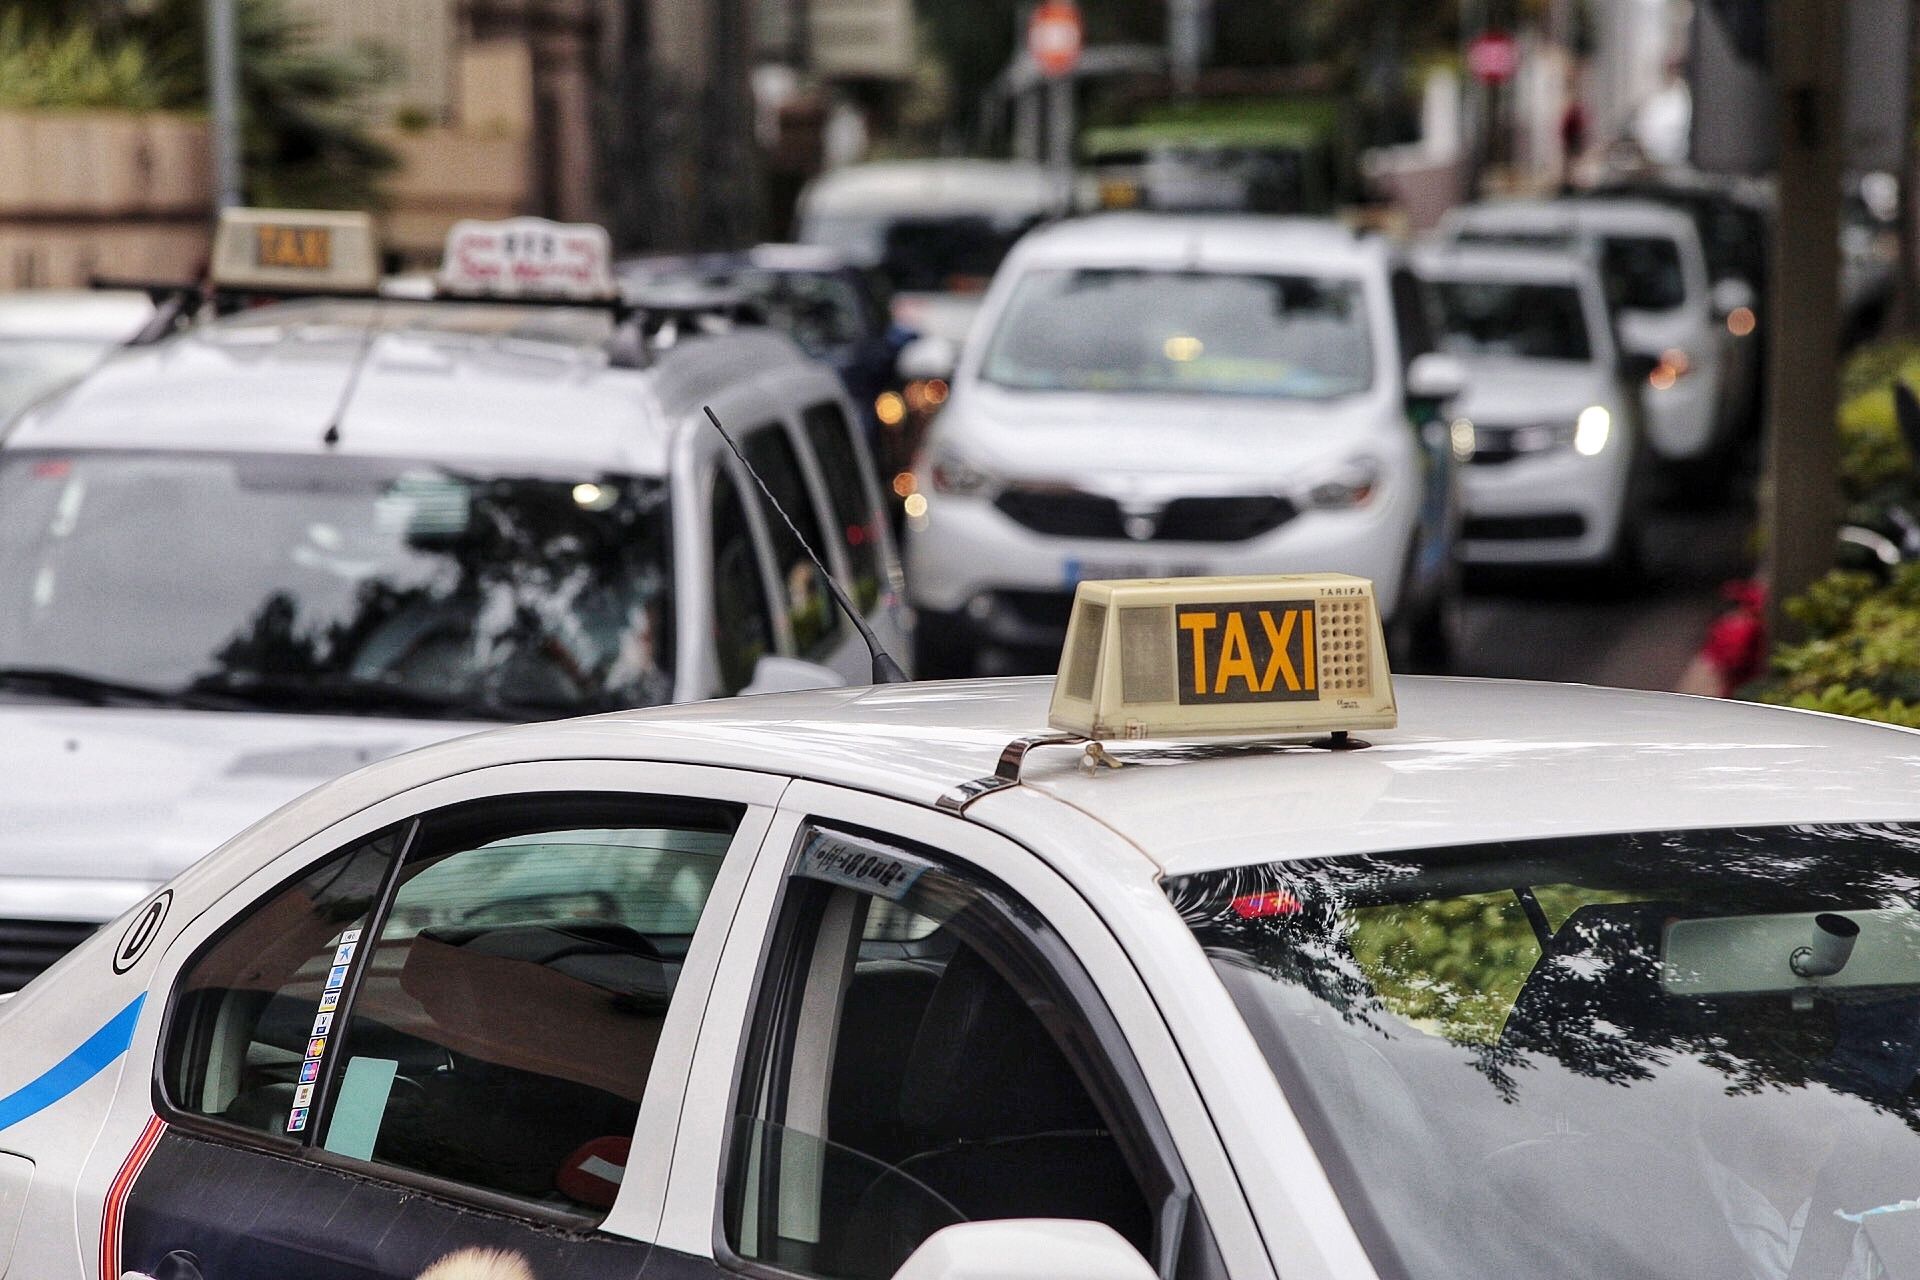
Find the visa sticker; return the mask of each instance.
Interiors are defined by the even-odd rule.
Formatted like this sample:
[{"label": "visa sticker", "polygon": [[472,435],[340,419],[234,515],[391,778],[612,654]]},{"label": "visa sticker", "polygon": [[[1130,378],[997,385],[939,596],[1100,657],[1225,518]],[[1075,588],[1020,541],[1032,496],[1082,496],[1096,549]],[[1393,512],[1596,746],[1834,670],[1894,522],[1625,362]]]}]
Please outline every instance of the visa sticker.
[{"label": "visa sticker", "polygon": [[337,1009],[342,992],[337,989],[324,991],[318,1004],[318,1011],[322,1013],[333,1012]]},{"label": "visa sticker", "polygon": [[823,833],[816,833],[803,851],[797,874],[896,902],[905,898],[929,865],[900,851],[883,849],[869,844],[844,841]]}]

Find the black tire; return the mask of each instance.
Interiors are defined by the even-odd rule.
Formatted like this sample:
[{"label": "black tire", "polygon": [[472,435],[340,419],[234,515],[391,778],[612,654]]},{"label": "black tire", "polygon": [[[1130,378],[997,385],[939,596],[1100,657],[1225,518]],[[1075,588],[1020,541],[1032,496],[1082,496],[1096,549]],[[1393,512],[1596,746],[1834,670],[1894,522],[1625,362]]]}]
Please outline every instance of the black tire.
[{"label": "black tire", "polygon": [[[1411,674],[1446,674],[1460,648],[1460,606],[1462,573],[1456,560],[1449,568],[1438,587],[1423,599],[1406,601],[1387,627],[1390,660],[1395,668]],[[1411,556],[1405,581],[1412,582]]]}]

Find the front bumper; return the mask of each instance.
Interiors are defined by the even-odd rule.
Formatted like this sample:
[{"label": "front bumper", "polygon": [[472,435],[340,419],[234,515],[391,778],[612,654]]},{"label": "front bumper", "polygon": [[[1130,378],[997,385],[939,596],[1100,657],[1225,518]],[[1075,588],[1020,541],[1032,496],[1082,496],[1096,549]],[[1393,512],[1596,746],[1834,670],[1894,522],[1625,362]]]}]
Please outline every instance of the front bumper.
[{"label": "front bumper", "polygon": [[1595,457],[1584,456],[1569,448],[1488,464],[1470,464],[1462,468],[1462,492],[1466,516],[1460,545],[1462,561],[1481,564],[1590,564],[1604,561],[1616,547],[1627,499],[1629,451],[1617,440]]}]

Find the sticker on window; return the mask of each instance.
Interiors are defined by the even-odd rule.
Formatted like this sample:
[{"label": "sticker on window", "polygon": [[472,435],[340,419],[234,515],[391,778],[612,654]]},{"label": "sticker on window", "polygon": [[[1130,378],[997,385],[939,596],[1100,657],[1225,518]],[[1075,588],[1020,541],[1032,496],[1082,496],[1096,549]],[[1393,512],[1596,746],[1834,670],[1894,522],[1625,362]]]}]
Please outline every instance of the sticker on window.
[{"label": "sticker on window", "polygon": [[894,902],[902,901],[928,867],[927,863],[901,851],[823,833],[815,833],[804,848],[796,871],[798,875],[852,889]]}]

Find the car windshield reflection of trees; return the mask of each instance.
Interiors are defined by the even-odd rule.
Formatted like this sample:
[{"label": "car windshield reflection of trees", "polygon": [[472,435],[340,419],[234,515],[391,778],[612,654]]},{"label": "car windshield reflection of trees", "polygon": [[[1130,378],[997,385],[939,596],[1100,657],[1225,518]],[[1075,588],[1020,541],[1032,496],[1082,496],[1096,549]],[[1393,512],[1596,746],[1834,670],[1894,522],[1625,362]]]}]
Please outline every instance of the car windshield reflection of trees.
[{"label": "car windshield reflection of trees", "polygon": [[[516,720],[660,704],[671,700],[671,673],[665,668],[664,491],[630,484],[600,512],[586,513],[576,493],[588,486],[522,480],[464,481],[447,476],[447,483],[468,484],[469,517],[460,529],[411,528],[406,542],[442,563],[428,578],[401,586],[377,576],[359,584],[351,611],[337,619],[304,624],[297,595],[283,589],[268,594],[248,624],[214,655],[215,669],[193,681],[194,691],[248,695],[297,709],[388,709],[400,714],[435,713]],[[658,558],[634,563],[635,546]]]},{"label": "car windshield reflection of trees", "polygon": [[1677,921],[1872,909],[1911,914],[1920,885],[1920,832],[1896,826],[1670,832],[1476,847],[1438,853],[1308,860],[1185,877],[1167,890],[1211,956],[1360,1221],[1383,1229],[1368,1245],[1407,1275],[1752,1275],[1776,1280],[1920,1275],[1920,1131],[1920,946],[1908,932],[1910,978],[1885,986],[1815,990],[1792,976],[1785,954],[1759,994],[1694,997],[1671,991],[1669,927]]}]

